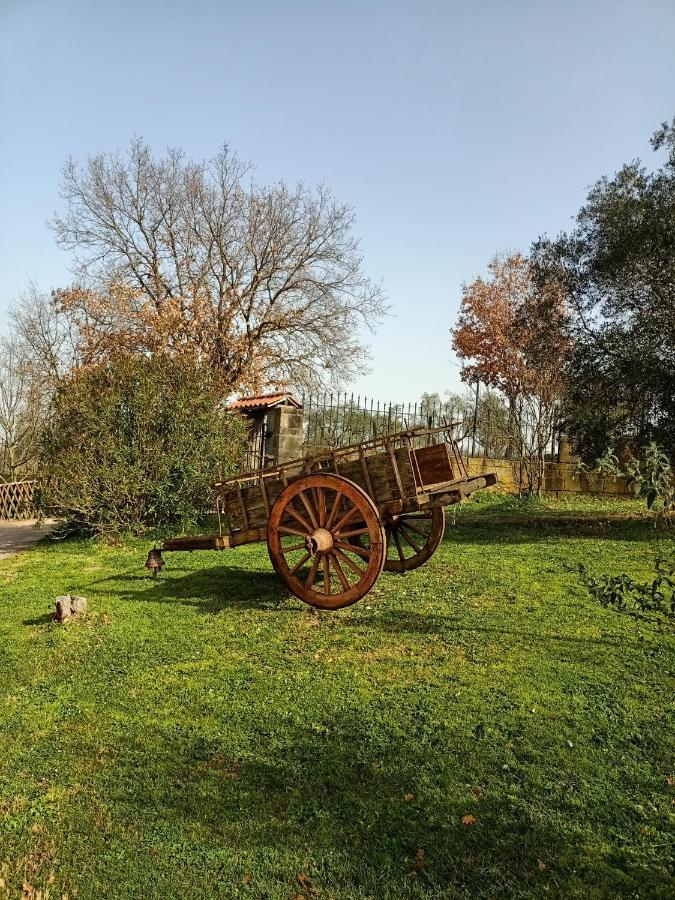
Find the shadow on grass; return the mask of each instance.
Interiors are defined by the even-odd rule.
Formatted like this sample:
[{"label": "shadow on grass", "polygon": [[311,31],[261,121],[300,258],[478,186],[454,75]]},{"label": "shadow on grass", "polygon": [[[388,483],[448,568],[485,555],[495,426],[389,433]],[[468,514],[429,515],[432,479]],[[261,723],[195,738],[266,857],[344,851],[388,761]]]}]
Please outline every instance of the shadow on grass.
[{"label": "shadow on grass", "polygon": [[[136,601],[186,605],[208,614],[217,613],[227,608],[253,609],[275,611],[291,596],[275,572],[228,565],[210,566],[196,571],[172,559],[169,565],[155,580],[140,568],[95,582],[89,588],[90,593],[115,596]],[[487,520],[463,522],[461,517],[455,525],[447,524],[444,541],[445,546],[478,545],[483,547],[530,543],[568,537],[633,541],[650,541],[656,536],[652,524],[627,520],[609,520],[605,517],[586,518],[558,521],[553,518],[532,519],[526,523],[515,521],[492,523]],[[425,633],[461,629],[450,617],[420,616],[392,608],[382,624],[389,630]],[[540,642],[555,640],[573,642],[573,638],[518,633],[524,638]],[[493,633],[516,634],[508,629],[492,629]],[[380,583],[384,585],[390,576],[383,574]],[[595,643],[610,643],[599,639]]]},{"label": "shadow on grass", "polygon": [[24,620],[22,624],[26,626],[40,626],[52,624],[56,621],[54,613],[48,613],[29,619]]},{"label": "shadow on grass", "polygon": [[[459,617],[433,613],[421,614],[394,607],[383,609],[377,619],[377,626],[387,633],[443,635],[451,633],[471,635],[502,635],[529,644],[554,645],[623,647],[627,644],[625,638],[610,639],[603,637],[579,637],[554,633],[524,631],[521,627],[494,627],[469,624],[463,624]],[[344,621],[346,627],[361,625],[359,621]]]},{"label": "shadow on grass", "polygon": [[[446,731],[411,733],[414,724],[404,713],[386,725],[378,718],[376,727],[355,709],[317,711],[317,725],[275,729],[273,719],[253,740],[254,751],[233,759],[217,739],[200,736],[197,730],[154,734],[153,753],[128,788],[121,807],[132,822],[152,820],[161,833],[161,820],[219,846],[229,846],[245,870],[262,871],[267,880],[259,895],[267,897],[271,879],[293,891],[297,871],[305,872],[318,896],[338,890],[341,896],[386,898],[420,896],[428,890],[435,896],[490,894],[539,896],[562,887],[569,878],[575,888],[635,886],[635,875],[657,884],[659,873],[627,873],[595,839],[593,828],[578,827],[575,802],[567,803],[563,785],[554,798],[526,784],[520,791],[512,775],[494,776],[499,754],[484,746],[479,754],[466,745],[466,736]],[[611,812],[601,797],[585,812],[596,828],[610,827]],[[142,751],[132,746],[123,751],[135,757]],[[465,815],[476,817],[468,823],[461,822]]]},{"label": "shadow on grass", "polygon": [[609,519],[601,517],[560,518],[550,517],[492,522],[488,518],[474,519],[463,519],[459,516],[455,524],[448,522],[445,534],[445,542],[479,544],[529,543],[554,538],[573,538],[604,539],[634,542],[655,540],[659,535],[671,538],[675,537],[675,531],[658,532],[651,521]]},{"label": "shadow on grass", "polygon": [[158,603],[177,603],[194,607],[204,613],[212,614],[228,608],[276,610],[289,595],[276,574],[227,566],[210,567],[180,575],[180,568],[174,565],[169,572],[164,572],[155,579],[148,575],[132,573],[116,575],[95,582],[96,587],[89,587],[90,593],[118,597],[135,601]]}]

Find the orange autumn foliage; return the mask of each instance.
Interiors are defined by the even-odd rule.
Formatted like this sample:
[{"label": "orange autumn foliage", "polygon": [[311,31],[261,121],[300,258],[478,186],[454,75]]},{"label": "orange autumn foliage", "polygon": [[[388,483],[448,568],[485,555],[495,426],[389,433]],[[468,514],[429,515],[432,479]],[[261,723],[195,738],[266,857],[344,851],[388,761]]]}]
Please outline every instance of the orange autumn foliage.
[{"label": "orange autumn foliage", "polygon": [[490,275],[487,279],[479,278],[463,287],[461,305],[457,325],[453,332],[453,347],[463,362],[462,377],[468,381],[479,380],[502,391],[509,398],[520,396],[535,397],[542,402],[549,403],[562,396],[563,386],[562,368],[571,348],[565,333],[566,312],[564,298],[556,287],[535,285],[530,261],[519,253],[507,255],[496,255],[489,265]]},{"label": "orange autumn foliage", "polygon": [[216,374],[230,371],[247,372],[238,383],[254,391],[261,387],[267,368],[258,347],[259,365],[255,363],[255,355],[246,336],[221,322],[222,329],[227,333],[227,341],[222,341],[222,332],[214,328],[211,304],[206,297],[172,297],[156,303],[141,290],[117,282],[104,293],[78,287],[55,291],[53,296],[57,307],[68,314],[75,330],[79,365],[87,367],[111,358],[120,353],[152,355],[157,353],[187,357],[204,364]]}]

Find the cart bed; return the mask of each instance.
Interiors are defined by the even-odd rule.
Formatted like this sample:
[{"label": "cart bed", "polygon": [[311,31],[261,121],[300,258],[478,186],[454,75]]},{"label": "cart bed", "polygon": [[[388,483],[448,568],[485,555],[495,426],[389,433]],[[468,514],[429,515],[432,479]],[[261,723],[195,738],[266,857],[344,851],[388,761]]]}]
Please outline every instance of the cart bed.
[{"label": "cart bed", "polygon": [[373,501],[381,512],[403,509],[412,509],[431,503],[430,494],[446,493],[445,504],[456,502],[466,493],[457,488],[454,493],[448,490],[467,480],[467,473],[456,444],[449,437],[451,426],[447,425],[433,429],[420,428],[385,436],[351,446],[296,460],[268,470],[259,470],[218,483],[218,511],[228,519],[230,530],[251,531],[265,527],[272,507],[285,486],[301,476],[314,472],[331,472],[347,479],[359,486]]}]

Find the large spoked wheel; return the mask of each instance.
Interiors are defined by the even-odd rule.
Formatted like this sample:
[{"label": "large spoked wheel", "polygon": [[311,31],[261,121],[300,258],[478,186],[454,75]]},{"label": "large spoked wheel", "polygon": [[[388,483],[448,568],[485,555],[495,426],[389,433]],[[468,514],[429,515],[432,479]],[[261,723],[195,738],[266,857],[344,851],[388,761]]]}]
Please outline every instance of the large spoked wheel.
[{"label": "large spoked wheel", "polygon": [[388,572],[402,573],[415,569],[427,562],[443,540],[445,525],[445,517],[443,508],[436,507],[416,513],[404,514],[394,517],[385,523],[385,529],[387,540],[387,555],[384,568]]},{"label": "large spoked wheel", "polygon": [[[367,594],[381,573],[385,562],[386,548],[385,532],[376,507],[366,493],[354,483],[337,475],[316,473],[307,475],[289,484],[278,497],[270,511],[267,534],[268,551],[274,568],[290,591],[298,598],[315,607],[334,610],[353,604]],[[353,543],[354,539],[363,539],[362,543]]]}]

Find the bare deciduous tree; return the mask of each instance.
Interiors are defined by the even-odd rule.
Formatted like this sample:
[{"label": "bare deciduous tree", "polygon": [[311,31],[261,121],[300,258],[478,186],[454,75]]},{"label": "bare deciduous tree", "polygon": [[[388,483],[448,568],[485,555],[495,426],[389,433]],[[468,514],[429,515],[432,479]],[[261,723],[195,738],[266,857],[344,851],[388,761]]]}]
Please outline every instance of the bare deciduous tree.
[{"label": "bare deciduous tree", "polygon": [[43,395],[34,371],[26,357],[18,340],[13,337],[0,341],[0,479],[11,482],[20,480],[33,474],[38,455],[40,431],[44,416]]},{"label": "bare deciduous tree", "polygon": [[78,326],[85,360],[99,358],[117,347],[140,351],[190,351],[211,364],[228,388],[256,388],[264,384],[317,384],[349,378],[364,368],[366,353],[360,337],[363,325],[371,329],[387,310],[382,290],[364,274],[359,244],[353,233],[353,209],[338,203],[324,186],[312,191],[302,184],[292,189],[281,183],[260,187],[250,177],[250,168],[225,147],[212,160],[194,163],[179,150],[169,150],[164,158],[155,158],[142,140],[135,139],[126,156],[101,154],[81,167],[71,159],[63,170],[63,193],[67,209],[52,222],[60,245],[76,253],[78,288],[59,293],[58,298]]},{"label": "bare deciduous tree", "polygon": [[41,386],[43,393],[50,394],[60,378],[78,365],[77,348],[78,335],[71,318],[59,309],[59,304],[51,294],[39,290],[34,284],[30,284],[9,311],[9,319],[17,350],[20,354],[24,368],[29,367],[33,375],[36,386]]}]

